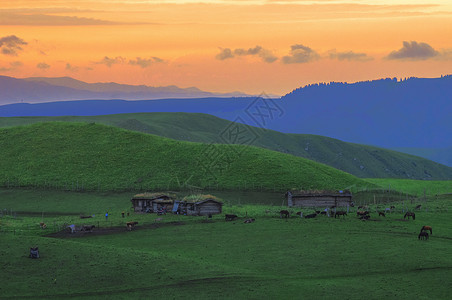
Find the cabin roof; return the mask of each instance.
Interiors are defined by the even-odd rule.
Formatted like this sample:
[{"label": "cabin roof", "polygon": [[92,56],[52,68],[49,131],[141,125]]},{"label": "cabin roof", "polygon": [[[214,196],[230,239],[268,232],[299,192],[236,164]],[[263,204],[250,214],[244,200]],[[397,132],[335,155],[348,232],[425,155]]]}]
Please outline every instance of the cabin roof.
[{"label": "cabin roof", "polygon": [[[167,198],[171,199],[173,198],[171,195],[162,193],[140,193],[142,194],[137,194],[133,196],[132,200],[136,199],[143,200],[154,200],[162,198]],[[168,201],[163,199],[159,201]]]},{"label": "cabin roof", "polygon": [[296,191],[289,191],[286,193],[286,197],[289,192],[292,194],[292,197],[301,197],[299,198],[308,197],[319,197],[323,196],[344,197],[351,197],[352,195],[350,191],[346,190],[341,191],[321,190],[298,190]]}]

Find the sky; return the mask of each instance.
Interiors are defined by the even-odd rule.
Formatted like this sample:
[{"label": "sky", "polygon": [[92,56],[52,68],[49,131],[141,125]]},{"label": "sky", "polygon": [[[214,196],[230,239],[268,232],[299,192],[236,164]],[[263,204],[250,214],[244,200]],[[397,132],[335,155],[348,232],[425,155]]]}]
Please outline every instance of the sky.
[{"label": "sky", "polygon": [[69,77],[88,82],[114,82],[133,85],[194,87],[213,92],[228,92],[239,91],[252,94],[266,93],[276,95],[283,95],[298,87],[313,83],[334,81],[352,82],[391,77],[439,77],[452,72],[452,0],[395,0],[387,1],[347,0],[321,0],[315,1],[293,0],[190,1],[100,0],[63,1],[59,0],[0,1],[0,75],[22,78],[29,77]]}]

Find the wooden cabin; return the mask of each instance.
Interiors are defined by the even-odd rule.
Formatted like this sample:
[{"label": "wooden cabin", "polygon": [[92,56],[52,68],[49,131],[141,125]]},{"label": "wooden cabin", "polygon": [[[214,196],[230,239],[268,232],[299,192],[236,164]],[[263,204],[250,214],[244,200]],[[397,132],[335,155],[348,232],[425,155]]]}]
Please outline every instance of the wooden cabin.
[{"label": "wooden cabin", "polygon": [[206,216],[218,214],[222,214],[222,209],[223,203],[217,198],[213,196],[207,195],[198,195],[194,197],[193,196],[186,198],[178,203],[178,207],[177,212],[178,213],[186,215]]},{"label": "wooden cabin", "polygon": [[145,213],[146,212],[150,213],[157,212],[159,209],[166,208],[167,211],[171,211],[173,207],[173,196],[167,194],[159,193],[144,193],[142,194],[138,194],[133,196],[131,200],[133,208],[135,212],[141,212]]},{"label": "wooden cabin", "polygon": [[350,191],[289,191],[285,194],[289,208],[290,207],[326,207],[353,206],[352,195]]}]

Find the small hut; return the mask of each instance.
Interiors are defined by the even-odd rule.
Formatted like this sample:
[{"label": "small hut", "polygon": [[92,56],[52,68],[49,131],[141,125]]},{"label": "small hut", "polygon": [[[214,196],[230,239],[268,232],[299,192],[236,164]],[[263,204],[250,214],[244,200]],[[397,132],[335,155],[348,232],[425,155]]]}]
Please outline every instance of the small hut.
[{"label": "small hut", "polygon": [[168,194],[158,193],[143,193],[132,196],[134,197],[131,200],[133,208],[135,212],[147,212],[151,213],[153,212],[157,212],[162,209],[169,211],[173,208],[173,196]]},{"label": "small hut", "polygon": [[218,214],[222,214],[222,206],[223,204],[220,199],[214,196],[210,195],[193,195],[185,197],[181,202],[180,200],[178,208],[178,213],[189,215],[206,216]]},{"label": "small hut", "polygon": [[352,195],[350,191],[317,191],[309,190],[307,191],[289,191],[285,194],[287,201],[289,207],[326,207],[353,206],[352,201]]}]

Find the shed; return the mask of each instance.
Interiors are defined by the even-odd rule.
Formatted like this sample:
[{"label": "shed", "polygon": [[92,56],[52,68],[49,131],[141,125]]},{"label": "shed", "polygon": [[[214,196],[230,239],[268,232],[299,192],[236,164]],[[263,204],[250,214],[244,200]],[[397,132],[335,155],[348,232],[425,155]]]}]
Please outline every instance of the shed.
[{"label": "shed", "polygon": [[320,191],[308,190],[306,191],[289,191],[285,194],[287,201],[289,207],[328,207],[337,206],[335,207],[344,206],[353,206],[352,195],[350,191],[325,191],[327,190]]},{"label": "shed", "polygon": [[206,216],[210,215],[221,214],[222,212],[222,207],[223,203],[217,197],[210,195],[193,195],[184,198],[179,204],[178,211],[180,213],[188,215]]},{"label": "shed", "polygon": [[157,212],[159,209],[166,208],[167,211],[171,210],[173,206],[173,196],[168,194],[160,193],[143,193],[141,194],[134,195],[131,201],[135,212]]}]

